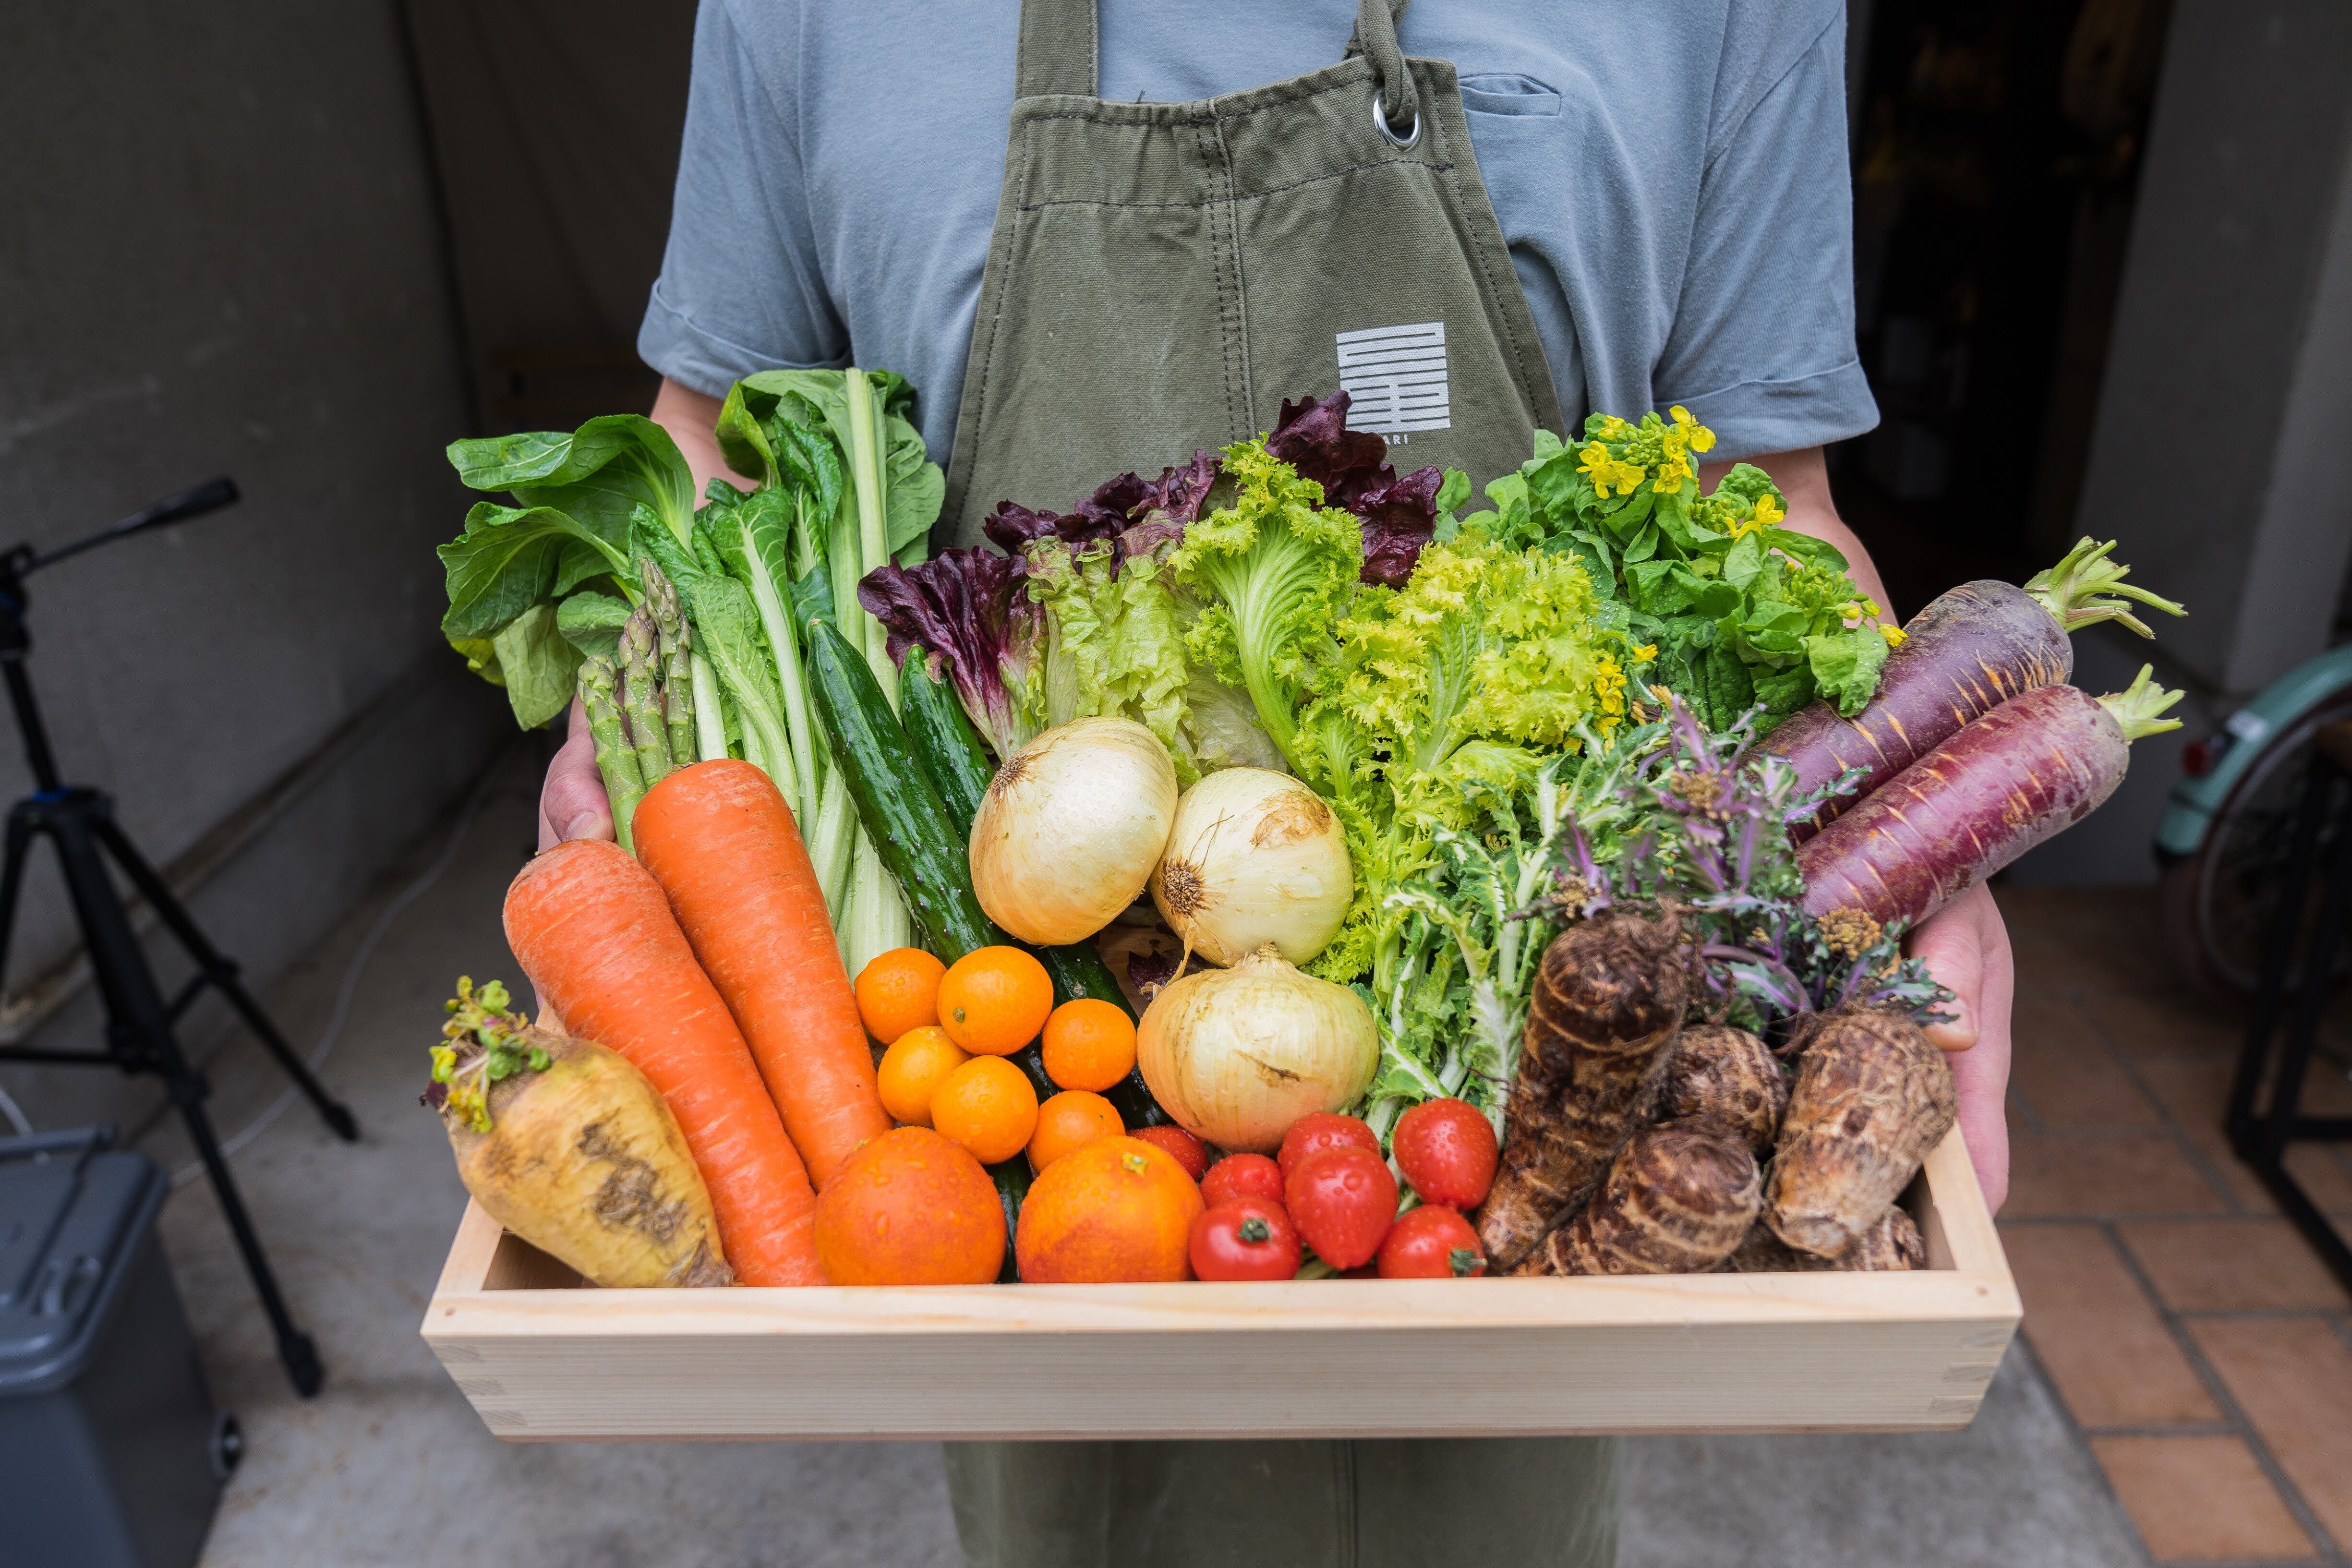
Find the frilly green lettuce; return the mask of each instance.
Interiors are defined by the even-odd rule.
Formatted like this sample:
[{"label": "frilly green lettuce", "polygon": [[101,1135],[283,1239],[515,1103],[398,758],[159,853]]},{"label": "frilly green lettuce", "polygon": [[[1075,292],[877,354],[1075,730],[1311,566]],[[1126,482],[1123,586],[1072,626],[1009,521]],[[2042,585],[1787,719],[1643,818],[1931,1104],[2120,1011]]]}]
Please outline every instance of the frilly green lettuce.
[{"label": "frilly green lettuce", "polygon": [[1262,727],[1294,766],[1298,714],[1337,651],[1330,631],[1353,600],[1362,561],[1361,529],[1354,515],[1324,506],[1323,488],[1269,454],[1262,437],[1226,448],[1225,471],[1240,487],[1233,503],[1192,524],[1168,563],[1177,584],[1199,599],[1202,613],[1185,639],[1192,656],[1218,679],[1248,692]]}]

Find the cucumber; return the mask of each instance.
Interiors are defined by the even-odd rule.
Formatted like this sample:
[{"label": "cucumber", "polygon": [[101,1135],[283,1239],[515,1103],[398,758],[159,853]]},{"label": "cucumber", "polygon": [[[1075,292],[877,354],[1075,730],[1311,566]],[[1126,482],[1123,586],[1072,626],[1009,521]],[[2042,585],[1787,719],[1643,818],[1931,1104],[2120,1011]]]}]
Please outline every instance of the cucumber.
[{"label": "cucumber", "polygon": [[[992,774],[987,755],[950,687],[932,678],[919,645],[909,648],[902,668],[901,696],[904,729],[916,767],[931,785],[945,807],[949,826],[965,847],[967,880],[970,828]],[[1081,997],[1100,998],[1131,1013],[1118,983],[1089,942],[1056,948],[1033,950],[1053,979],[1057,1003]]]},{"label": "cucumber", "polygon": [[947,811],[950,826],[961,829],[966,839],[993,772],[985,751],[950,687],[930,676],[924,651],[918,646],[909,647],[902,668],[900,702],[902,721],[916,763],[940,796]]},{"label": "cucumber", "polygon": [[858,814],[886,868],[898,879],[910,913],[932,952],[950,964],[977,948],[1010,942],[982,910],[969,879],[968,833],[955,834],[944,805],[916,761],[905,732],[863,656],[829,623],[811,624],[810,689]]},{"label": "cucumber", "polygon": [[1034,1040],[1007,1058],[1027,1077],[1035,1094],[1041,1104],[1060,1091],[1045,1070],[1043,1061],[1041,1041]]},{"label": "cucumber", "polygon": [[1011,1159],[984,1168],[996,1188],[1004,1214],[1007,1226],[1005,1250],[998,1282],[1016,1283],[1019,1279],[1015,1245],[1020,1210],[1034,1179],[1025,1154],[1016,1154]]},{"label": "cucumber", "polygon": [[1106,1092],[1106,1097],[1118,1111],[1129,1132],[1143,1127],[1174,1124],[1174,1119],[1155,1100],[1139,1067],[1131,1069],[1127,1078]]}]

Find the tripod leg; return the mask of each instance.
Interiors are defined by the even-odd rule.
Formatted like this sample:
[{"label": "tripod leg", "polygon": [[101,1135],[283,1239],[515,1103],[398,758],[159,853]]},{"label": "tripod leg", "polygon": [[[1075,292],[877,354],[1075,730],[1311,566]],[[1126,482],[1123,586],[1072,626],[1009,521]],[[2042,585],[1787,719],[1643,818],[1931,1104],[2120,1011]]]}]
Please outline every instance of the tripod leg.
[{"label": "tripod leg", "polygon": [[5,832],[5,867],[0,867],[0,975],[5,975],[6,954],[13,939],[13,924],[20,893],[24,868],[28,855],[32,828],[22,805],[9,814]]},{"label": "tripod leg", "polygon": [[344,1142],[357,1142],[357,1123],[349,1109],[332,1098],[242,984],[236,964],[215,950],[155,870],[144,859],[110,816],[99,816],[91,823],[97,838],[207,978],[224,995],[296,1086],[312,1104],[332,1132]]},{"label": "tripod leg", "polygon": [[313,1341],[295,1326],[201,1102],[203,1087],[184,1068],[170,1075],[170,1093],[201,1158],[257,1295],[271,1323],[282,1362],[298,1393],[306,1399],[315,1395],[323,1384],[323,1371]]}]

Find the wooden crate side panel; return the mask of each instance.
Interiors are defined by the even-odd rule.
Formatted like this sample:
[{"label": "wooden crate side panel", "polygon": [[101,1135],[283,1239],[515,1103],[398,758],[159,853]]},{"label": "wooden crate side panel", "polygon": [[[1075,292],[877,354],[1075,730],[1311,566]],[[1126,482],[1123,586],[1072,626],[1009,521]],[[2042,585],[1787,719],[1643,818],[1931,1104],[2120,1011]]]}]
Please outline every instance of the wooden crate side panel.
[{"label": "wooden crate side panel", "polygon": [[[1822,1323],[1803,1331],[1758,1324],[1339,1330],[995,1335],[949,1333],[899,1338],[544,1336],[451,1341],[441,1347],[454,1376],[495,1433],[505,1437],[807,1436],[1218,1436],[1460,1435],[1868,1427],[1927,1429],[1963,1426],[1975,1413],[2009,1331],[1997,1321]],[[1150,1402],[1072,1398],[1073,1391],[1139,1384],[1154,1389]]]}]

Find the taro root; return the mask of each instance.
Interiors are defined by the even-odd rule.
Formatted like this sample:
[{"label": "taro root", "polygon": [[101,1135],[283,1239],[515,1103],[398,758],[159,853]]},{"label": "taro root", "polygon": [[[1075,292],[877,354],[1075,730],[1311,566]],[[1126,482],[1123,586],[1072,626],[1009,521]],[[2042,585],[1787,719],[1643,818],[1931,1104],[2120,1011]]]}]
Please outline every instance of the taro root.
[{"label": "taro root", "polygon": [[1764,1215],[1774,1234],[1793,1247],[1834,1259],[1849,1252],[1911,1181],[1927,1154],[1954,1124],[1957,1093],[1948,1062],[1914,1023],[1900,1015],[1858,1006],[1826,1016],[1804,1048],[1777,1144]]},{"label": "taro root", "polygon": [[1500,1170],[1476,1220],[1493,1270],[1505,1271],[1532,1253],[1542,1239],[1589,1199],[1632,1132],[1653,1116],[1686,1002],[1689,984],[1677,921],[1614,914],[1572,926],[1554,939],[1542,956],[1534,984],[1517,1079],[1511,1089]]},{"label": "taro root", "polygon": [[1761,1204],[1761,1182],[1756,1160],[1746,1143],[1715,1121],[1666,1123],[1635,1132],[1616,1158],[1598,1195],[1573,1219],[1551,1235],[1525,1271],[1566,1276],[1686,1273],[1709,1271],[1733,1253],[1752,1227]]},{"label": "taro root", "polygon": [[1902,1271],[1927,1268],[1925,1243],[1912,1217],[1899,1206],[1892,1205],[1864,1232],[1858,1243],[1843,1256],[1832,1258],[1792,1248],[1780,1239],[1760,1218],[1722,1268],[1740,1272],[1855,1271]]},{"label": "taro root", "polygon": [[1681,1030],[1667,1068],[1659,1116],[1669,1121],[1710,1121],[1746,1142],[1759,1157],[1771,1149],[1789,1096],[1787,1078],[1763,1041],[1745,1030],[1717,1025],[1695,1025]]}]

